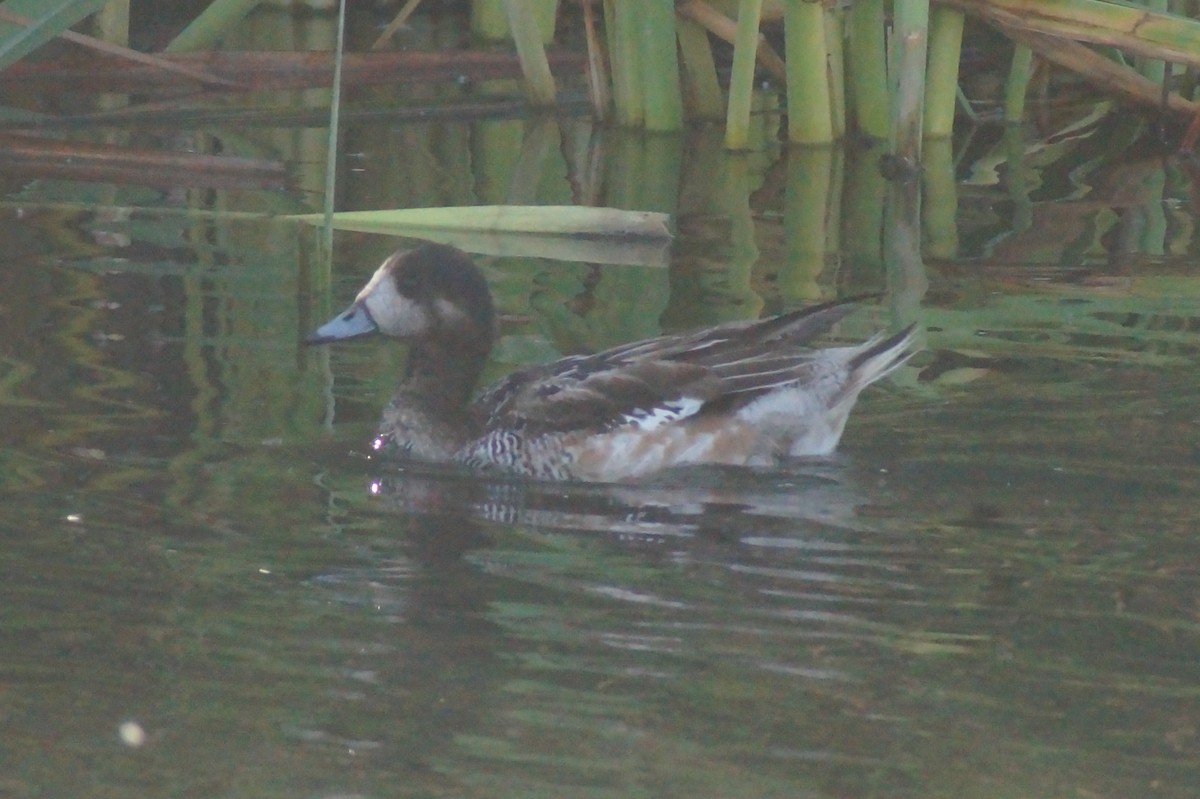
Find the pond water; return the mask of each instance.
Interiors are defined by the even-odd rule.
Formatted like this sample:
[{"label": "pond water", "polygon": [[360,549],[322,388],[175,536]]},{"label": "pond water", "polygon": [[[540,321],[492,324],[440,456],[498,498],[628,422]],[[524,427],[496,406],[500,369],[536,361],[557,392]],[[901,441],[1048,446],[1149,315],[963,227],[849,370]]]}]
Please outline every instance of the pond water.
[{"label": "pond water", "polygon": [[[294,225],[219,213],[311,211],[303,191],[152,190],[39,181],[6,184],[0,259],[0,725],[0,796],[353,797],[1193,797],[1200,779],[1200,368],[1200,292],[1193,187],[1180,164],[1130,154],[1139,132],[1119,118],[1077,138],[983,130],[929,153],[921,216],[880,177],[874,152],[727,155],[710,131],[654,139],[595,130],[582,119],[358,124],[346,130],[343,209],[510,202],[599,204],[672,213],[678,236],[661,263],[616,265],[523,256],[480,257],[505,317],[490,375],[558,354],[865,291],[884,293],[836,331],[842,339],[917,321],[927,351],[860,400],[837,456],[767,469],[691,469],[632,485],[582,486],[496,481],[370,459],[366,445],[404,355],[385,341],[306,350],[299,338],[351,295],[397,239],[339,233],[329,275],[314,233]],[[306,189],[307,149],[297,133],[266,130],[206,134],[273,142]]]}]

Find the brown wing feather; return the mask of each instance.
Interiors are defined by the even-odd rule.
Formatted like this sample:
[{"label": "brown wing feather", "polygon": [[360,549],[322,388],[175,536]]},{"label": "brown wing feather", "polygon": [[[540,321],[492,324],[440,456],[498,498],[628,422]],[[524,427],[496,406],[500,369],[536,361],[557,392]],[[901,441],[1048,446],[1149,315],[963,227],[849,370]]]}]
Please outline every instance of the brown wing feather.
[{"label": "brown wing feather", "polygon": [[738,321],[686,334],[670,334],[588,355],[571,356],[550,364],[518,370],[492,387],[474,403],[483,430],[522,429],[532,433],[562,430],[602,430],[637,412],[647,412],[687,396],[709,402],[722,398],[721,408],[748,401],[762,391],[800,379],[814,355],[803,345],[822,334],[853,309],[853,299],[813,307],[762,320]]},{"label": "brown wing feather", "polygon": [[515,428],[534,434],[573,430],[603,430],[621,422],[625,417],[652,410],[687,396],[705,400],[719,396],[723,390],[721,379],[707,367],[664,361],[642,361],[583,375],[559,375],[531,381],[522,381],[498,404],[493,407],[484,429]]}]

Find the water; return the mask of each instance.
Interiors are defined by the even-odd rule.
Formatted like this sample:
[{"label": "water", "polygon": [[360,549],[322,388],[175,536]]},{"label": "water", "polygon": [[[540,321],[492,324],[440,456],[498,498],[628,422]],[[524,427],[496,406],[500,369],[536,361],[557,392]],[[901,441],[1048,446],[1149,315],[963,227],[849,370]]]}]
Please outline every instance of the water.
[{"label": "water", "polygon": [[[511,122],[351,130],[363,171],[346,174],[349,207],[496,201],[524,192],[535,202],[569,201],[578,162],[598,158],[601,201],[675,213],[680,228],[669,269],[500,258],[484,263],[506,319],[492,374],[547,356],[862,290],[886,291],[838,331],[847,338],[914,319],[924,327],[928,350],[899,375],[863,395],[836,457],[766,469],[691,469],[630,486],[528,485],[371,460],[365,446],[402,357],[385,341],[310,351],[298,338],[346,299],[396,241],[350,234],[339,236],[332,287],[323,283],[313,236],[287,224],[45,207],[79,187],[38,183],[11,188],[0,271],[0,615],[0,796],[621,797],[1193,796],[1200,773],[1200,591],[1195,497],[1200,486],[1200,324],[1190,187],[1173,165],[1143,165],[1137,196],[1094,200],[1086,188],[1131,168],[1121,153],[1091,149],[1028,167],[1029,193],[984,178],[982,144],[961,146],[953,237],[931,226],[936,206],[927,198],[924,262],[864,233],[867,193],[846,191],[816,242],[802,238],[808,205],[794,194],[814,161],[724,157],[708,138],[676,143],[598,136],[572,122],[552,130]],[[115,189],[108,199],[149,207],[304,209],[300,195],[223,192],[196,196]],[[872,180],[873,160],[851,156],[829,167],[839,187]]]}]

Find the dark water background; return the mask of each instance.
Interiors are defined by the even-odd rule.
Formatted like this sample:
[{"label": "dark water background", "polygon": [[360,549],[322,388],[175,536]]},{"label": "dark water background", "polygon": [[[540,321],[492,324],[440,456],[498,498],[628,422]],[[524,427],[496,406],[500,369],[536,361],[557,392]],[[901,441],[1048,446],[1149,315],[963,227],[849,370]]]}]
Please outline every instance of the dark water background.
[{"label": "dark water background", "polygon": [[[1200,283],[1194,189],[1182,165],[1142,153],[1148,129],[1112,118],[1064,145],[1051,121],[1024,131],[963,133],[943,155],[950,185],[926,183],[918,259],[893,234],[904,227],[871,153],[726,155],[711,135],[650,139],[594,130],[582,119],[357,125],[346,132],[342,208],[585,202],[673,213],[678,233],[664,267],[481,257],[506,319],[490,374],[562,353],[872,289],[885,294],[836,331],[846,339],[916,320],[925,331],[926,353],[862,398],[836,457],[766,470],[695,469],[624,487],[528,485],[371,461],[365,446],[403,357],[386,341],[316,351],[299,346],[302,333],[347,300],[397,240],[339,233],[330,280],[312,231],[288,223],[224,217],[220,211],[311,211],[307,130],[206,130],[197,141],[250,142],[288,160],[301,190],[276,192],[143,189],[9,179],[0,224],[0,797],[540,797],[1194,797],[1200,780],[1200,368]],[[805,195],[815,175],[828,175],[827,207]],[[146,736],[138,747],[122,741],[120,724],[133,722]]]}]

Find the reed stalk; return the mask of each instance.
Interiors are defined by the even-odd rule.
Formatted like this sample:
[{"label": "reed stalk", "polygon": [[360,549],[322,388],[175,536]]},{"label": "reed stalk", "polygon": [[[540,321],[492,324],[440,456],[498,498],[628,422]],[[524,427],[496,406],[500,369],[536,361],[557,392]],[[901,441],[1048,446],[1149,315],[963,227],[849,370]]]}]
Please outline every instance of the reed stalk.
[{"label": "reed stalk", "polygon": [[883,0],[856,0],[848,12],[848,48],[853,55],[845,64],[849,79],[854,122],[859,132],[878,139],[887,139],[890,123],[890,110],[893,101],[888,94],[888,66],[886,33],[887,25],[883,12]]},{"label": "reed stalk", "polygon": [[849,57],[847,67],[856,127],[860,132],[879,139],[885,139],[889,136],[891,100],[888,91],[888,75],[885,30],[884,0],[857,0],[849,10]]},{"label": "reed stalk", "polygon": [[834,155],[833,147],[793,147],[787,154],[787,179],[784,210],[784,226],[786,261],[779,275],[778,283],[781,294],[789,304],[804,300],[811,301],[819,299],[821,294],[818,281],[826,266],[827,236],[830,226]]},{"label": "reed stalk", "polygon": [[874,288],[859,283],[858,276],[875,275],[879,273],[884,262],[882,249],[885,199],[887,195],[887,183],[879,167],[880,148],[849,150],[847,157],[845,187],[842,193],[842,249],[850,267],[852,291],[861,291]]},{"label": "reed stalk", "polygon": [[[681,16],[692,19],[707,29],[712,34],[736,46],[738,23],[703,0],[684,0],[676,6],[676,12]],[[787,79],[787,70],[783,59],[773,49],[767,41],[760,35],[756,51],[758,66],[784,83]]]},{"label": "reed stalk", "polygon": [[958,91],[958,74],[965,15],[959,10],[939,6],[932,9],[930,17],[930,41],[925,102],[924,135],[928,138],[948,137],[952,134]]},{"label": "reed stalk", "polygon": [[788,140],[797,144],[827,144],[833,142],[833,131],[829,73],[830,54],[827,48],[824,7],[818,3],[789,0],[784,6],[787,82]]},{"label": "reed stalk", "polygon": [[720,119],[724,109],[724,96],[717,77],[716,68],[707,31],[700,24],[689,18],[681,16],[675,22],[683,70],[687,80],[689,108],[689,116],[698,119]]},{"label": "reed stalk", "polygon": [[924,246],[926,254],[934,258],[949,259],[957,256],[959,243],[957,227],[958,212],[957,191],[951,139],[947,137],[928,138],[924,144],[924,168],[922,172]]},{"label": "reed stalk", "polygon": [[344,47],[347,0],[340,0],[338,12],[335,48],[334,73],[331,90],[330,105],[330,119],[325,160],[326,169],[324,178],[323,221],[321,240],[323,251],[329,254],[333,253],[333,218],[336,208],[336,183],[339,147],[341,79]]},{"label": "reed stalk", "polygon": [[722,209],[729,221],[727,266],[724,271],[723,294],[732,301],[731,306],[741,316],[757,316],[762,311],[763,299],[753,288],[753,272],[760,255],[756,237],[758,232],[757,216],[751,202],[759,173],[753,154],[739,152],[728,156],[725,160],[724,180],[721,189]]},{"label": "reed stalk", "polygon": [[614,99],[618,124],[627,127],[640,127],[644,119],[644,107],[640,77],[640,66],[641,56],[637,32],[637,3],[633,0],[605,0],[606,29],[610,32],[610,61],[613,78]]},{"label": "reed stalk", "polygon": [[843,139],[847,130],[847,100],[846,91],[847,83],[845,43],[846,17],[845,10],[840,8],[827,8],[824,13],[825,25],[826,49],[829,55],[827,73],[830,98],[831,126],[834,140]]},{"label": "reed stalk", "polygon": [[1029,46],[1018,42],[1014,50],[1005,88],[1004,115],[1007,123],[1020,123],[1024,118],[1024,106],[1027,89],[1031,74],[1033,53]]},{"label": "reed stalk", "polygon": [[915,164],[920,161],[928,40],[929,0],[895,0],[893,5],[894,33],[890,61],[893,97],[891,150],[896,156]]},{"label": "reed stalk", "polygon": [[750,117],[754,86],[755,66],[760,34],[760,23],[762,0],[741,0],[739,5],[737,27],[726,119],[725,146],[731,150],[744,150],[750,147]]},{"label": "reed stalk", "polygon": [[662,132],[680,130],[683,125],[683,111],[679,75],[679,59],[676,44],[676,26],[673,0],[642,0],[636,28],[637,37],[636,42],[641,54],[640,63],[644,125],[647,130]]}]

